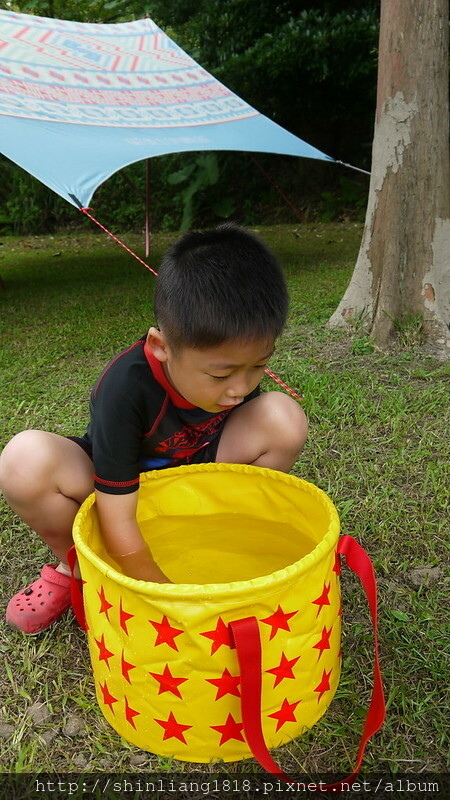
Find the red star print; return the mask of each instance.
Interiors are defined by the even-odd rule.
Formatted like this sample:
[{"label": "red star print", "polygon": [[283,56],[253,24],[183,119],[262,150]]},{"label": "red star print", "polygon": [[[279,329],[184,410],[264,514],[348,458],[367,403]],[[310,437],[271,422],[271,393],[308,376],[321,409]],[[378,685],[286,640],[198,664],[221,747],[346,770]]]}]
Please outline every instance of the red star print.
[{"label": "red star print", "polygon": [[297,611],[287,613],[283,612],[281,606],[278,606],[277,610],[274,614],[260,621],[273,627],[269,638],[270,641],[275,636],[279,629],[290,631],[290,628],[288,622],[289,619],[298,613]]},{"label": "red star print", "polygon": [[276,676],[273,688],[274,688],[284,679],[290,678],[292,679],[295,677],[293,672],[293,668],[301,656],[295,658],[291,660],[288,660],[283,651],[282,654],[279,666],[271,669],[266,670],[266,672],[274,674]]},{"label": "red star print", "polygon": [[334,571],[337,576],[339,576],[341,572],[341,562],[340,555],[336,550],[335,557],[335,563],[333,567],[333,573]]},{"label": "red star print", "polygon": [[103,585],[101,587],[101,591],[97,593],[99,597],[101,604],[99,613],[105,613],[106,617],[109,622],[109,609],[113,607],[113,605],[107,601],[104,591]]},{"label": "red star print", "polygon": [[318,605],[318,609],[317,613],[316,618],[318,617],[323,606],[330,605],[329,595],[331,583],[326,584],[324,583],[322,594],[316,599],[311,603]]},{"label": "red star print", "polygon": [[160,684],[158,694],[161,694],[165,692],[170,692],[182,699],[182,695],[177,687],[188,679],[184,678],[177,678],[172,675],[167,663],[162,674],[150,672],[149,674],[157,680]]},{"label": "red star print", "polygon": [[234,648],[234,644],[232,640],[229,628],[223,621],[221,617],[219,617],[216,627],[214,630],[202,633],[201,635],[212,640],[211,655],[212,655],[218,650],[220,646],[225,645],[231,648]]},{"label": "red star print", "polygon": [[104,636],[103,633],[100,640],[94,640],[99,648],[99,661],[103,660],[107,662],[108,669],[110,669],[109,658],[113,657],[113,653],[107,649],[104,640]]},{"label": "red star print", "polygon": [[128,636],[127,621],[132,618],[135,616],[123,610],[122,603],[122,598],[120,598],[120,608],[119,612],[120,616],[120,626]]},{"label": "red star print", "polygon": [[220,678],[212,679],[206,679],[208,682],[217,687],[217,693],[215,699],[215,701],[228,694],[234,695],[240,697],[240,692],[238,686],[240,682],[240,676],[232,676],[228,669],[225,668]]},{"label": "red star print", "polygon": [[114,716],[114,711],[113,704],[119,701],[114,697],[109,691],[106,680],[103,686],[100,682],[99,684],[101,690],[103,694],[103,703],[109,706]]},{"label": "red star print", "polygon": [[245,741],[242,734],[243,724],[236,722],[231,714],[228,714],[226,721],[224,725],[210,726],[213,729],[217,731],[221,734],[221,739],[218,746],[221,746],[232,738],[243,742]]},{"label": "red star print", "polygon": [[293,703],[289,703],[287,699],[284,699],[281,707],[278,711],[273,713],[268,716],[277,720],[277,724],[276,731],[277,731],[287,722],[296,722],[295,710],[300,701],[297,701]]},{"label": "red star print", "polygon": [[155,646],[163,644],[167,644],[174,650],[179,651],[174,639],[178,636],[182,634],[183,630],[172,627],[169,622],[167,616],[164,615],[160,622],[149,620],[150,624],[157,630],[158,634],[155,642]]},{"label": "red star print", "polygon": [[134,669],[135,667],[136,666],[131,663],[127,662],[124,657],[124,651],[122,651],[121,662],[121,669],[123,677],[131,684],[131,681],[129,675],[130,670]]},{"label": "red star print", "polygon": [[332,668],[329,672],[323,671],[321,682],[320,681],[319,685],[313,690],[318,693],[318,701],[319,703],[322,697],[325,692],[330,690],[330,677],[332,672]]},{"label": "red star print", "polygon": [[155,719],[156,722],[164,728],[164,733],[163,740],[171,738],[176,738],[184,744],[187,744],[184,735],[184,731],[189,729],[193,726],[181,724],[177,722],[172,712],[171,711],[167,721]]},{"label": "red star print", "polygon": [[125,715],[127,720],[132,726],[132,727],[136,729],[136,726],[133,718],[141,713],[131,708],[129,704],[126,696],[124,697],[125,705]]},{"label": "red star print", "polygon": [[319,660],[325,649],[330,649],[330,638],[332,630],[333,625],[328,631],[326,627],[322,628],[322,632],[321,639],[312,647],[319,650],[319,654],[318,659]]}]

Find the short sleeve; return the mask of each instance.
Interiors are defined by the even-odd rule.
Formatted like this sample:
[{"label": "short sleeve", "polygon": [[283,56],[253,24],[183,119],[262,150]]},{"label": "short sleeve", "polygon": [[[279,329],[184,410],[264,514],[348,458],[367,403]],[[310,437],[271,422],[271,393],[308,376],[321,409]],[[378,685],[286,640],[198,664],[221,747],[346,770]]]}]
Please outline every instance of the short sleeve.
[{"label": "short sleeve", "polygon": [[93,392],[91,399],[91,416],[90,433],[92,441],[92,453],[95,473],[94,482],[95,488],[103,492],[113,494],[123,494],[135,491],[139,488],[140,452],[144,426],[138,381],[124,380],[120,373],[112,368],[109,372],[105,374]]}]

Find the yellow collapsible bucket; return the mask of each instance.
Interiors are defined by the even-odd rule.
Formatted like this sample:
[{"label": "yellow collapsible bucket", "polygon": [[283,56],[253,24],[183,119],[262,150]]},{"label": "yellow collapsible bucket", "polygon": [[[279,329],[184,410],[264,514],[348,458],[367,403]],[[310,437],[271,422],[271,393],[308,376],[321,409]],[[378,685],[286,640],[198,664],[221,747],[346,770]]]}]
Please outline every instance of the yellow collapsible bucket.
[{"label": "yellow collapsible bucket", "polygon": [[134,580],[120,573],[104,549],[99,531],[94,494],[85,501],[75,520],[73,535],[83,583],[83,600],[87,634],[98,702],[106,719],[119,734],[138,747],[157,754],[191,762],[232,761],[256,755],[266,768],[274,767],[266,750],[284,744],[311,727],[325,712],[337,688],[340,675],[341,633],[341,602],[338,547],[339,521],[335,507],[323,491],[301,479],[271,470],[244,465],[202,464],[149,472],[141,476],[137,516],[139,525],[157,563],[173,583],[157,584]]}]

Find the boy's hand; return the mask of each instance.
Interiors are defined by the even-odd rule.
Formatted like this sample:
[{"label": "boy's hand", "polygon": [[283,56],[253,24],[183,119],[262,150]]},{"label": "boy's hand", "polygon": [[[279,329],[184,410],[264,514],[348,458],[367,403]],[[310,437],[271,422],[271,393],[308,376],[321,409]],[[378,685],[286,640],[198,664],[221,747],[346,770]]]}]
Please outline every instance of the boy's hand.
[{"label": "boy's hand", "polygon": [[123,495],[111,495],[96,490],[96,502],[102,538],[108,553],[120,567],[124,574],[135,579],[161,583],[170,583],[170,581],[155,562],[148,546],[145,542],[140,531],[136,518],[137,502],[137,492]]},{"label": "boy's hand", "polygon": [[142,549],[125,555],[116,554],[110,551],[110,555],[119,566],[124,574],[137,580],[162,583],[170,583],[170,581],[157,565],[152,556],[149,548],[144,542]]}]

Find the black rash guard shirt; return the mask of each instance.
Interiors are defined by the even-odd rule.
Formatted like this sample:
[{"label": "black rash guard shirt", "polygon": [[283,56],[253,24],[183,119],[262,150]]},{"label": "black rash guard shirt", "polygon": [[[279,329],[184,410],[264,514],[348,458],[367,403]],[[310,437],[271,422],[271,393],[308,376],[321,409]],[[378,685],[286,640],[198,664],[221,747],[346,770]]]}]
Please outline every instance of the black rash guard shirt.
[{"label": "black rash guard shirt", "polygon": [[[92,390],[90,401],[90,421],[86,433],[79,443],[92,453],[95,476],[94,484],[96,489],[109,494],[124,494],[136,491],[139,486],[139,476],[141,472],[186,464],[214,461],[218,443],[225,422],[231,410],[212,414],[193,405],[175,391],[167,379],[161,364],[151,353],[144,336],[110,361]],[[247,402],[260,394],[258,387],[242,401]]]}]

